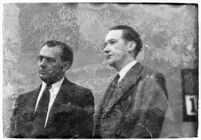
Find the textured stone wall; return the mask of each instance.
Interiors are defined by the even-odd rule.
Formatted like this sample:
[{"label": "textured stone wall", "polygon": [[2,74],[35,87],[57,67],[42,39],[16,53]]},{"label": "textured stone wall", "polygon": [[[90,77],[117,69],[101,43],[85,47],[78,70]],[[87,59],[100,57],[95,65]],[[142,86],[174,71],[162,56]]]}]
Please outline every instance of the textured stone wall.
[{"label": "textured stone wall", "polygon": [[73,4],[53,3],[55,4],[47,3],[33,4],[29,3],[13,4],[3,4],[3,72],[4,76],[3,81],[3,128],[5,137],[8,136],[10,119],[14,105],[14,100],[18,95],[30,90],[40,84],[37,71],[38,71],[36,57],[42,44],[49,39],[54,39],[62,41],[73,47],[74,51],[74,62],[72,68],[67,72],[66,76],[71,80],[92,90],[95,98],[95,103],[97,104],[108,84],[109,80],[117,72],[113,69],[109,68],[106,64],[104,55],[101,49],[101,44],[103,43],[104,37],[110,27],[119,24],[126,24],[135,28],[139,33],[143,41],[143,49],[139,55],[138,60],[145,65],[153,68],[161,72],[165,75],[169,95],[170,109],[166,117],[166,121],[161,136],[166,137],[176,136],[181,137],[188,137],[193,135],[193,127],[192,123],[184,123],[182,117],[182,101],[181,69],[188,68],[194,69],[198,67],[197,61],[198,57],[197,50],[197,34],[198,30],[197,19],[197,7],[194,5],[173,5],[161,4],[157,5],[149,4],[97,4],[81,3]]}]

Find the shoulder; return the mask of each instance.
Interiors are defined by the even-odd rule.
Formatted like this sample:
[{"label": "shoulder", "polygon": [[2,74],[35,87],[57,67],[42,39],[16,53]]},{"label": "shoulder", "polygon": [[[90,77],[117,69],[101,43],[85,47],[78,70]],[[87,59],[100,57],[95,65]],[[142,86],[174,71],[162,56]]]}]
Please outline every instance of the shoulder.
[{"label": "shoulder", "polygon": [[71,81],[68,81],[68,84],[65,84],[63,85],[74,90],[82,92],[86,92],[89,91],[87,92],[92,91],[90,89],[77,84]]},{"label": "shoulder", "polygon": [[69,89],[71,93],[74,94],[75,97],[76,95],[79,96],[88,96],[93,95],[91,90],[88,88],[82,86],[70,81],[65,81],[63,85],[62,86],[67,90],[65,91],[69,91]]},{"label": "shoulder", "polygon": [[16,102],[21,102],[26,100],[30,100],[30,98],[31,98],[36,94],[37,94],[40,88],[41,87],[37,87],[37,88],[31,90],[27,92],[25,92],[21,94],[18,95],[16,99]]},{"label": "shoulder", "polygon": [[143,84],[144,85],[150,86],[150,89],[155,86],[159,86],[164,92],[168,100],[168,94],[166,86],[166,82],[165,78],[163,74],[149,67],[147,67],[143,66],[142,76],[142,80],[141,81]]},{"label": "shoulder", "polygon": [[61,88],[65,90],[61,90],[64,92],[64,99],[65,97],[69,98],[81,106],[89,105],[93,105],[94,103],[94,97],[91,90],[88,88],[81,86],[70,81],[68,81],[63,84],[63,88]]},{"label": "shoulder", "polygon": [[149,67],[143,66],[142,65],[143,69],[142,72],[142,76],[143,78],[154,79],[159,80],[160,79],[164,79],[164,75],[161,73]]}]

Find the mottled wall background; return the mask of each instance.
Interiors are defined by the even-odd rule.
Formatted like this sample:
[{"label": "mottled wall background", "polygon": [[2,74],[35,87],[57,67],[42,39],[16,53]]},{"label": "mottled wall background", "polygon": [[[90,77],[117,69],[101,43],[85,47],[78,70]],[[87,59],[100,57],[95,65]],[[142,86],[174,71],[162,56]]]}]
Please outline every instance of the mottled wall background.
[{"label": "mottled wall background", "polygon": [[152,4],[103,4],[81,3],[72,4],[68,3],[37,3],[33,4],[29,3],[14,4],[10,3],[3,6],[3,58],[3,68],[4,80],[3,87],[3,123],[4,137],[8,136],[10,119],[14,105],[14,101],[17,96],[39,85],[40,81],[37,71],[38,71],[36,57],[42,44],[49,39],[55,39],[63,41],[73,47],[75,53],[73,66],[66,75],[71,80],[92,90],[95,97],[95,103],[97,104],[108,84],[109,80],[117,72],[113,69],[109,68],[106,64],[104,55],[101,49],[101,44],[103,43],[104,37],[110,27],[119,24],[126,24],[135,28],[139,33],[143,41],[143,49],[139,55],[138,60],[145,65],[153,68],[161,72],[165,75],[169,97],[170,108],[167,114],[161,137],[189,137],[195,135],[194,124],[190,122],[183,122],[182,113],[182,101],[181,69],[187,68],[196,69],[198,66],[197,62],[198,58],[197,33],[198,33],[197,16],[197,9],[196,5],[176,5],[160,4],[156,5]]}]

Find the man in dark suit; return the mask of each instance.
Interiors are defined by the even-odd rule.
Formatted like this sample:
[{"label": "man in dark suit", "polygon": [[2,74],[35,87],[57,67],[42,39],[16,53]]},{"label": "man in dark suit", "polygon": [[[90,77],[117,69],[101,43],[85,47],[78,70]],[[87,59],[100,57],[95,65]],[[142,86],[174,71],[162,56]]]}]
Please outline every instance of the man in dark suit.
[{"label": "man in dark suit", "polygon": [[42,84],[37,88],[25,94],[21,94],[16,100],[15,109],[14,107],[13,115],[11,118],[11,130],[10,137],[21,138],[21,137],[26,138],[89,138],[92,136],[93,126],[94,100],[92,92],[88,89],[77,85],[69,81],[65,76],[66,71],[69,69],[73,61],[73,52],[71,48],[67,45],[58,41],[52,40],[46,42],[40,50],[40,54],[38,58],[39,71],[40,79],[42,80]]},{"label": "man in dark suit", "polygon": [[159,137],[163,123],[165,114],[167,107],[167,92],[165,82],[163,75],[149,68],[145,67],[138,62],[137,63],[136,57],[142,47],[142,43],[139,34],[132,28],[128,26],[123,25],[119,25],[110,29],[108,33],[105,38],[105,42],[103,50],[106,54],[109,65],[117,69],[118,73],[113,80],[107,89],[94,115],[94,128],[93,137],[96,138],[155,138]]}]

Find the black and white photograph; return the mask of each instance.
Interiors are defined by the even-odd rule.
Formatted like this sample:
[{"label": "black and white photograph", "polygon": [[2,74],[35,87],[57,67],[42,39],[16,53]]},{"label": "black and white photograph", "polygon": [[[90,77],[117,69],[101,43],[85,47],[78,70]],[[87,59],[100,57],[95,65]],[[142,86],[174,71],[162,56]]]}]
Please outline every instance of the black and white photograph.
[{"label": "black and white photograph", "polygon": [[199,132],[199,33],[199,3],[195,1],[189,2],[122,2],[72,2],[67,1],[57,2],[10,2],[3,1],[2,6],[2,52],[3,56],[2,81],[2,131],[2,138],[14,138],[77,139],[139,139],[143,138],[148,139],[155,138],[159,139],[166,138],[199,138]]}]

